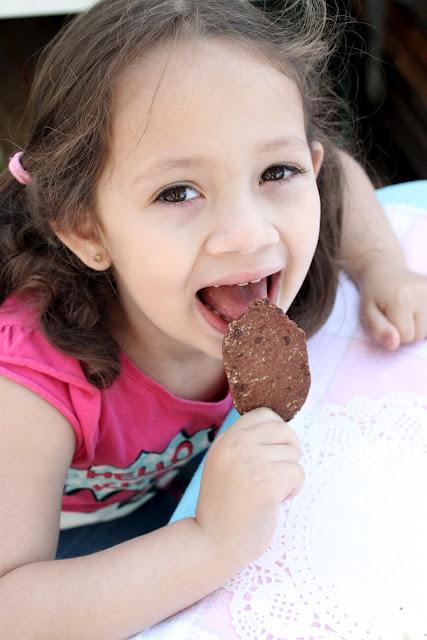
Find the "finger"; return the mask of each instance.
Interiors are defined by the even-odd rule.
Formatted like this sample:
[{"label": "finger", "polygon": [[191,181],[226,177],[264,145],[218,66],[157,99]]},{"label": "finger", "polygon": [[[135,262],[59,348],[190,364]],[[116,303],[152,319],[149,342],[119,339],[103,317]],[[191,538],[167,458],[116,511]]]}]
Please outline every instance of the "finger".
[{"label": "finger", "polygon": [[305,478],[305,473],[303,468],[297,463],[289,463],[283,468],[282,477],[282,482],[279,486],[286,489],[277,495],[278,500],[282,501],[297,495],[303,486]]},{"label": "finger", "polygon": [[[243,419],[247,414],[242,417],[221,434],[216,437],[210,449],[217,449],[222,446],[227,446],[240,451],[244,448],[249,449],[260,446],[269,445],[273,446],[278,445],[287,445],[292,446],[301,454],[301,450],[298,438],[296,434],[280,416],[269,410],[266,414],[270,419],[269,421],[258,421],[254,425],[250,419],[246,424]],[[277,418],[272,421],[271,416]],[[256,413],[257,409],[250,413]]]},{"label": "finger", "polygon": [[370,301],[364,305],[362,315],[362,320],[368,332],[375,341],[384,347],[390,350],[394,350],[398,348],[400,343],[400,335],[397,328],[384,314],[377,306],[374,302]]},{"label": "finger", "polygon": [[289,497],[297,494],[303,485],[305,477],[304,469],[296,462],[275,462],[270,465],[263,490],[267,501],[274,500],[280,502]]},{"label": "finger", "polygon": [[414,318],[415,332],[414,341],[420,341],[425,340],[427,337],[427,309],[425,310],[414,313]]},{"label": "finger", "polygon": [[275,421],[273,422],[261,423],[253,426],[252,428],[246,430],[247,436],[253,438],[258,444],[265,445],[277,445],[281,444],[294,446],[300,451],[300,446],[298,438],[296,434],[286,422],[282,421],[281,422]]},{"label": "finger", "polygon": [[260,424],[264,424],[268,422],[277,422],[285,424],[282,418],[278,414],[268,407],[258,407],[243,414],[232,426],[236,429],[249,429]]},{"label": "finger", "polygon": [[263,445],[259,455],[260,464],[285,463],[298,463],[301,456],[300,450],[293,445],[281,444],[275,445]]},{"label": "finger", "polygon": [[409,343],[414,341],[415,335],[415,327],[414,314],[408,311],[404,305],[395,304],[395,305],[385,308],[384,312],[388,319],[397,329],[399,333],[401,343]]}]

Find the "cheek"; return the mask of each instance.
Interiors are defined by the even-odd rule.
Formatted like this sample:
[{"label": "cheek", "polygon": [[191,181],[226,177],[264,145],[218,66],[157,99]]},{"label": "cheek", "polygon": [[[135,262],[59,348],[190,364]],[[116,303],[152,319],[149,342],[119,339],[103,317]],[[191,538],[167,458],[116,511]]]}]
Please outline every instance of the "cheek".
[{"label": "cheek", "polygon": [[318,241],[320,225],[320,202],[317,188],[313,189],[308,189],[304,192],[299,192],[298,197],[289,209],[289,213],[284,221],[284,229],[285,235],[293,246],[289,248],[297,258],[299,254],[303,258],[310,254],[313,254]]},{"label": "cheek", "polygon": [[177,233],[176,229],[171,231],[164,228],[164,225],[148,224],[139,223],[128,227],[116,228],[111,235],[109,242],[113,266],[118,282],[133,292],[152,290],[154,287],[158,289],[169,290],[171,294],[184,284],[192,267],[194,259],[193,242],[183,233]]},{"label": "cheek", "polygon": [[316,182],[313,183],[313,188],[307,191],[306,198],[306,202],[304,208],[306,219],[306,226],[308,234],[314,238],[317,245],[317,240],[319,232],[320,226],[321,207],[319,194]]}]

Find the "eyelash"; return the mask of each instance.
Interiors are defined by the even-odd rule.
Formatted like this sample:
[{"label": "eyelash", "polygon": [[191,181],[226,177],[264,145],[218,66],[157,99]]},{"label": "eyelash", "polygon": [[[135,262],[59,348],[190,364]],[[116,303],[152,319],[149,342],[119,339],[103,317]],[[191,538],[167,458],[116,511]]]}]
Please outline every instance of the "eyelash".
[{"label": "eyelash", "polygon": [[[262,175],[270,171],[277,169],[284,169],[291,172],[291,175],[277,180],[273,180],[270,182],[276,182],[280,184],[288,182],[298,176],[307,172],[307,170],[295,166],[282,164],[276,164],[278,165],[273,165],[265,170]],[[162,196],[180,188],[189,188],[196,191],[196,189],[186,184],[176,184],[164,190],[156,197],[155,202],[159,202],[161,205],[182,207],[187,205],[193,200],[187,201],[177,201],[175,202],[162,199]]]}]

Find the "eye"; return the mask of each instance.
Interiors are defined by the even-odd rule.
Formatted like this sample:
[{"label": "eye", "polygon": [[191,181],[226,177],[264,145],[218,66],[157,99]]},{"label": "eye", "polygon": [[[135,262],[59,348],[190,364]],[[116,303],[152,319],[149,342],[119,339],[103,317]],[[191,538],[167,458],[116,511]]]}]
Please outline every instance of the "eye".
[{"label": "eye", "polygon": [[268,168],[262,175],[263,181],[274,181],[278,182],[291,180],[295,176],[306,172],[305,170],[298,167],[283,164],[279,164]]},{"label": "eye", "polygon": [[[164,190],[157,196],[156,201],[179,206],[196,199],[198,195],[198,191],[192,187],[188,185],[174,185]],[[193,197],[186,198],[188,194],[193,194]]]}]

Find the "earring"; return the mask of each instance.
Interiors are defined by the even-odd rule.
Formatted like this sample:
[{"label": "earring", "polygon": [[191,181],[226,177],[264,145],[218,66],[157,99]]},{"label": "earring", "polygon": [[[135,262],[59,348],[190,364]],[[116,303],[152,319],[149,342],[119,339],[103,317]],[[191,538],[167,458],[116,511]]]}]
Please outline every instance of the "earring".
[{"label": "earring", "polygon": [[101,263],[103,261],[103,257],[100,253],[93,255],[93,260],[97,263]]}]

